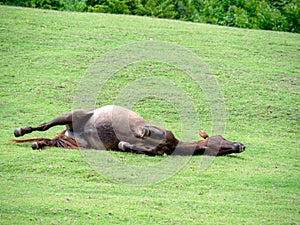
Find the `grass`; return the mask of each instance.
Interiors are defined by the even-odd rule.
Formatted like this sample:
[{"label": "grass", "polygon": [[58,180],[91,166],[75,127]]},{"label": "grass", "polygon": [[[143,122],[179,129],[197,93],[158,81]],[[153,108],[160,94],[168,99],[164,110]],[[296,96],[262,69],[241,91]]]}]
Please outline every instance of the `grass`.
[{"label": "grass", "polygon": [[[0,224],[201,224],[300,224],[299,191],[299,77],[300,39],[298,34],[239,29],[142,17],[100,14],[60,12],[0,6],[0,47],[1,51],[0,66],[1,70],[0,103],[1,130],[0,137],[0,189]],[[71,110],[79,82],[94,61],[115,48],[138,41],[151,40],[167,42],[182,46],[199,56],[210,68],[223,94],[226,107],[226,138],[243,142],[248,147],[243,154],[215,158],[206,170],[200,169],[201,156],[194,157],[177,173],[161,183],[144,186],[133,186],[121,182],[115,183],[91,168],[80,151],[50,148],[43,151],[31,151],[29,144],[12,144],[13,128],[39,124]],[[198,112],[202,127],[209,133],[212,128],[210,111],[203,94],[196,85],[176,68],[156,62],[142,62],[121,69],[111,77],[97,97],[96,104],[101,105],[114,103],[119,90],[140,76],[168,77],[190,96]],[[172,104],[157,98],[147,98],[134,104],[134,109],[151,121],[161,123],[175,132],[178,137],[181,133],[178,113]],[[165,157],[147,157],[133,154],[111,153],[114,158],[141,169],[160,163]],[[63,128],[59,127],[43,133],[34,133],[27,137],[52,137]]]}]

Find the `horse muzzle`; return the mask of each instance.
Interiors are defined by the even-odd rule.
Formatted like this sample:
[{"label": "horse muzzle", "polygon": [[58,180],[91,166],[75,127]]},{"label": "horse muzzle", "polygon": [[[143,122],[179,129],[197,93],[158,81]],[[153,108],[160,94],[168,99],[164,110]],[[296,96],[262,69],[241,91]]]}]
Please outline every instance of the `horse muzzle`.
[{"label": "horse muzzle", "polygon": [[233,151],[237,152],[241,153],[239,152],[244,152],[246,147],[245,145],[239,142],[234,142],[232,148]]}]

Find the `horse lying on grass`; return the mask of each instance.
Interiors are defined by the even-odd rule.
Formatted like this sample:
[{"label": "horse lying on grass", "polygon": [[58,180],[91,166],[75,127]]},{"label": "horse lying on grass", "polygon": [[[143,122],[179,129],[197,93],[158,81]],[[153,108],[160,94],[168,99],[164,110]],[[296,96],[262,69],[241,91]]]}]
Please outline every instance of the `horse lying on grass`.
[{"label": "horse lying on grass", "polygon": [[60,116],[49,122],[44,123],[36,127],[16,128],[14,131],[15,138],[36,131],[45,131],[54,126],[61,125],[65,125],[67,128],[52,139],[42,138],[36,138],[20,140],[14,139],[13,142],[32,142],[32,149],[41,149],[46,146],[50,146],[74,149],[95,149],[121,151],[144,154],[151,156],[167,154],[168,155],[215,155],[219,156],[234,153],[240,153],[245,151],[245,145],[239,142],[233,142],[226,140],[221,135],[209,137],[204,131],[199,131],[199,135],[204,138],[204,140],[192,142],[186,142],[176,139],[171,131],[153,126],[135,112],[119,106],[109,105],[97,109],[89,110],[78,110],[70,112],[64,115]]}]

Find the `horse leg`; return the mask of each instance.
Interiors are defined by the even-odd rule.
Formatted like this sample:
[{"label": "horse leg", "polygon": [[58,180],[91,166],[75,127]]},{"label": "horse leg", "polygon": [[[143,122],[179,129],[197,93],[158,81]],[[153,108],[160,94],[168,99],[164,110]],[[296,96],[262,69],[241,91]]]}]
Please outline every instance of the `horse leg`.
[{"label": "horse leg", "polygon": [[162,140],[165,139],[166,134],[165,133],[163,130],[154,126],[144,126],[142,132],[142,136],[140,137],[145,138],[150,137],[150,138],[158,140]]},{"label": "horse leg", "polygon": [[58,117],[49,122],[43,123],[35,127],[31,127],[31,126],[24,128],[16,128],[14,131],[14,133],[15,137],[19,137],[30,133],[34,131],[45,131],[49,129],[54,126],[59,125],[64,125],[71,124],[72,122],[72,112],[70,112],[66,114]]},{"label": "horse leg", "polygon": [[145,148],[140,146],[136,146],[128,143],[128,142],[121,141],[120,143],[119,141],[118,148],[121,150],[126,152],[130,152],[140,154],[144,154],[149,156],[153,156],[157,155],[156,151]]},{"label": "horse leg", "polygon": [[31,126],[24,128],[15,128],[14,133],[15,137],[19,137],[30,133],[34,131],[45,131],[49,129],[54,126],[61,125],[67,125],[71,128],[73,127],[73,123],[79,123],[85,118],[92,115],[93,112],[91,111],[82,110],[78,110],[76,111],[70,112],[64,115],[58,117],[49,122],[44,123],[39,125],[36,127],[29,127]]},{"label": "horse leg", "polygon": [[33,150],[36,150],[41,149],[46,146],[51,147],[55,147],[73,149],[77,149],[79,148],[76,142],[76,140],[68,137],[63,137],[65,138],[57,139],[43,139],[36,141],[32,142],[31,146]]},{"label": "horse leg", "polygon": [[14,139],[12,141],[17,143],[32,142],[31,146],[33,150],[41,149],[46,146],[52,147],[56,147],[73,149],[77,149],[79,148],[78,144],[74,138],[69,137],[65,135],[66,130],[64,130],[52,139],[44,138],[38,138],[24,139],[20,140]]},{"label": "horse leg", "polygon": [[47,138],[43,139],[37,140],[33,142],[32,142],[31,146],[33,150],[41,150],[43,147],[48,146],[54,146],[56,145],[56,141],[58,140],[45,139]]}]

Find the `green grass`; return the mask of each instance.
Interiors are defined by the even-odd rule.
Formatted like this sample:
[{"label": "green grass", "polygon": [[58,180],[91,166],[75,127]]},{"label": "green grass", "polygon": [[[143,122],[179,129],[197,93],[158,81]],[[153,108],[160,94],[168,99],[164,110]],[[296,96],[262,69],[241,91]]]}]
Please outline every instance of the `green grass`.
[{"label": "green grass", "polygon": [[[299,34],[239,29],[141,17],[115,15],[61,12],[5,7],[0,6],[0,47],[1,51],[0,66],[0,124],[1,128],[0,139],[0,224],[229,224],[300,224],[299,193],[300,189],[299,172],[299,80],[300,38]],[[221,89],[226,106],[226,138],[243,142],[248,147],[244,153],[232,156],[215,158],[212,164],[205,170],[200,169],[201,156],[193,157],[183,169],[167,180],[147,186],[134,186],[123,183],[115,183],[93,170],[88,164],[80,151],[50,148],[43,151],[32,151],[29,144],[12,144],[13,128],[39,124],[71,110],[79,82],[94,61],[115,48],[137,41],[151,40],[168,42],[182,46],[196,54],[209,66]],[[127,85],[137,76],[167,76],[189,95],[199,113],[202,128],[209,133],[212,128],[210,113],[205,98],[195,83],[175,68],[155,62],[143,62],[124,68],[114,74],[98,96],[96,104],[100,106],[113,103],[120,87]],[[179,136],[181,132],[177,113],[171,103],[165,104],[161,99],[149,98],[139,102],[134,106],[135,110],[151,121],[162,121]],[[137,165],[143,168],[161,162],[165,157],[149,157],[131,154],[113,153],[113,157],[130,165]],[[63,128],[59,127],[43,133],[34,133],[26,137],[52,137]]]}]

